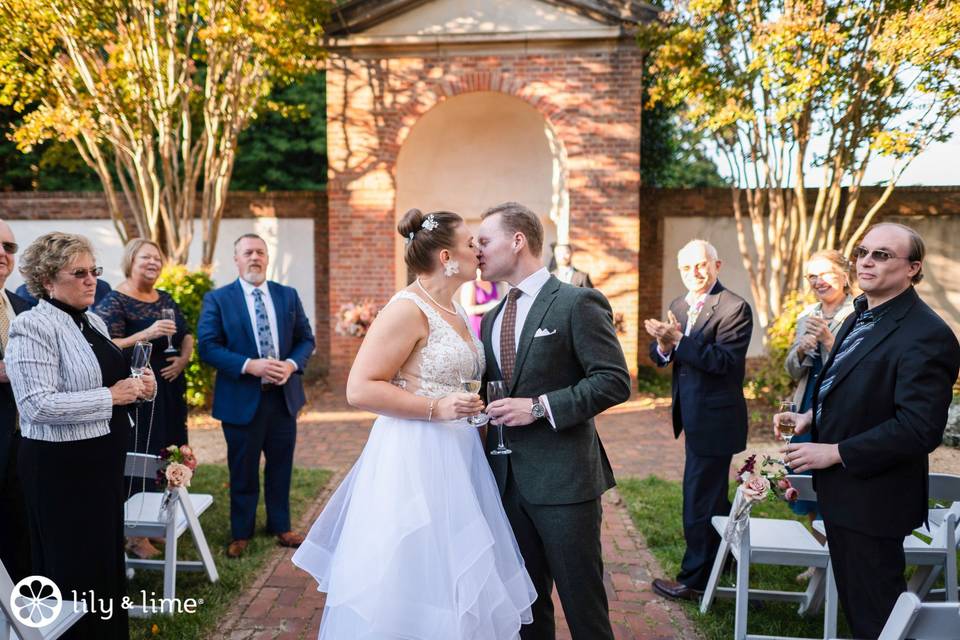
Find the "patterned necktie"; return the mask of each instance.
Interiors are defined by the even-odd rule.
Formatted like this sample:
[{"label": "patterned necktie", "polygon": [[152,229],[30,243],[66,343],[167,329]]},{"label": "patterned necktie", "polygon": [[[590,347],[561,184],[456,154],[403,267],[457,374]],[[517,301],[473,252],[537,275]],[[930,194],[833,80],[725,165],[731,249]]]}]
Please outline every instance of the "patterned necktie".
[{"label": "patterned necktie", "polygon": [[10,324],[10,319],[8,313],[8,307],[5,295],[0,294],[0,354],[5,353],[6,352],[9,334]]},{"label": "patterned necktie", "polygon": [[516,359],[516,351],[515,336],[517,309],[517,300],[523,292],[517,288],[512,288],[508,294],[503,314],[500,338],[500,366],[505,384],[509,387],[513,376]]},{"label": "patterned necktie", "polygon": [[817,399],[816,412],[817,421],[820,422],[823,400],[828,391],[832,388],[843,361],[847,359],[863,341],[881,318],[883,314],[876,314],[868,310],[859,314],[854,326],[841,343],[835,354],[829,369],[821,374],[825,376],[820,385]]},{"label": "patterned necktie", "polygon": [[254,301],[254,306],[257,334],[257,339],[260,356],[266,358],[275,358],[276,356],[271,330],[269,317],[267,313],[262,291],[259,289],[253,289]]},{"label": "patterned necktie", "polygon": [[689,336],[692,329],[695,325],[704,305],[704,300],[700,299],[696,304],[691,306],[688,312],[688,318],[684,333],[685,336]]}]

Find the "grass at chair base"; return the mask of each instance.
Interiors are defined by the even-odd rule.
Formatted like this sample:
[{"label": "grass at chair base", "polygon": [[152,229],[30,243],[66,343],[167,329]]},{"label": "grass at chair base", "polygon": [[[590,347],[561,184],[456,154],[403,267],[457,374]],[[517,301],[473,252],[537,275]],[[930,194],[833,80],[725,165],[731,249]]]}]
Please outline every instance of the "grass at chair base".
[{"label": "grass at chair base", "polygon": [[[630,478],[618,480],[618,490],[626,504],[633,522],[644,537],[649,548],[663,569],[665,577],[672,580],[678,572],[685,547],[682,525],[682,483],[667,481],[651,476],[645,479]],[[823,618],[822,611],[809,617],[798,616],[796,603],[751,602],[748,613],[748,633],[777,636],[823,638]],[[681,601],[682,606],[702,636],[709,640],[729,640],[734,631],[734,599],[719,598],[714,600],[709,611],[702,616],[699,612],[699,602]],[[753,565],[750,574],[750,585],[754,588],[802,591],[807,584],[797,584],[794,577],[805,568]],[[752,512],[753,516],[786,519],[798,519],[784,502],[767,501],[755,506]],[[841,610],[838,628],[839,637],[851,637]],[[733,586],[732,576],[723,576],[720,586]]]},{"label": "grass at chair base", "polygon": [[[182,613],[171,616],[157,615],[147,618],[130,618],[130,636],[133,640],[151,638],[171,638],[185,640],[209,637],[228,608],[256,578],[268,556],[277,548],[275,536],[265,534],[265,515],[262,495],[258,509],[257,532],[242,558],[234,560],[226,557],[226,547],[230,541],[228,470],[225,465],[201,465],[197,470],[190,488],[191,493],[214,495],[214,504],[199,518],[221,579],[215,584],[209,583],[204,572],[177,572],[176,597],[180,600],[191,598],[200,601],[194,613]],[[314,501],[331,474],[326,470],[294,468],[290,494],[291,517],[294,526]],[[161,571],[138,570],[128,585],[128,594],[135,605],[145,598],[160,600],[163,596],[163,575]],[[199,558],[188,530],[178,540],[178,556],[179,560],[195,560]]]}]

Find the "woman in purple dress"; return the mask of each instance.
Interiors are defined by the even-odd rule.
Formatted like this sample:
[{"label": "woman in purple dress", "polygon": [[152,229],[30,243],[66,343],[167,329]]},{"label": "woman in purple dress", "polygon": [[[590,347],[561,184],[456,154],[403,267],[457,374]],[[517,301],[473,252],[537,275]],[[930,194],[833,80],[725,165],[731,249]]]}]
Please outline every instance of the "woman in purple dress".
[{"label": "woman in purple dress", "polygon": [[482,280],[478,269],[476,279],[463,285],[460,290],[460,302],[468,315],[472,331],[479,338],[483,314],[498,304],[500,297],[497,283]]}]

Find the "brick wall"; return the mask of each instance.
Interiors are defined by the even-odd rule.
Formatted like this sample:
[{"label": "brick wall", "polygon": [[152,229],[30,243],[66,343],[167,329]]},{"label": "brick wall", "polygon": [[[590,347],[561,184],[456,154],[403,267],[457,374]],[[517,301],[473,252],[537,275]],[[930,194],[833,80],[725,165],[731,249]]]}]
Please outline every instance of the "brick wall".
[{"label": "brick wall", "polygon": [[[423,114],[443,100],[469,91],[495,91],[518,97],[538,109],[563,146],[565,157],[564,182],[568,187],[570,241],[578,247],[577,260],[626,320],[627,334],[621,338],[631,367],[636,363],[638,307],[637,273],[640,244],[639,193],[639,142],[641,79],[641,54],[632,41],[603,50],[485,55],[438,54],[426,56],[359,58],[333,54],[327,66],[327,93],[330,226],[338,231],[330,239],[330,308],[368,297],[382,304],[392,294],[396,277],[395,184],[397,157],[409,132]],[[331,336],[331,373],[334,380],[343,380],[356,352],[357,340]]]},{"label": "brick wall", "polygon": [[[225,218],[276,217],[280,218],[313,217],[315,256],[302,256],[303,266],[315,270],[317,351],[314,366],[331,371],[333,381],[342,384],[360,341],[331,334],[332,316],[342,301],[372,298],[383,303],[393,292],[394,247],[394,216],[391,204],[377,188],[332,191],[329,198],[330,217],[323,192],[230,193]],[[663,256],[664,220],[675,216],[731,216],[730,193],[727,189],[694,189],[686,190],[636,189],[633,199],[622,189],[598,179],[593,193],[605,193],[604,207],[590,208],[595,202],[587,200],[571,206],[571,235],[581,248],[576,259],[589,269],[616,309],[624,311],[622,300],[634,301],[633,315],[624,315],[634,324],[631,337],[621,337],[631,365],[644,364],[646,336],[636,332],[637,318],[659,317],[664,270],[672,263]],[[100,194],[46,193],[0,193],[0,218],[9,220],[106,219],[106,207]],[[960,216],[960,187],[905,187],[897,189],[883,211],[883,216],[917,216],[929,219]],[[379,185],[392,197],[389,182]],[[632,217],[625,208],[632,202],[634,207]],[[339,212],[336,221],[332,214],[335,209]]]}]

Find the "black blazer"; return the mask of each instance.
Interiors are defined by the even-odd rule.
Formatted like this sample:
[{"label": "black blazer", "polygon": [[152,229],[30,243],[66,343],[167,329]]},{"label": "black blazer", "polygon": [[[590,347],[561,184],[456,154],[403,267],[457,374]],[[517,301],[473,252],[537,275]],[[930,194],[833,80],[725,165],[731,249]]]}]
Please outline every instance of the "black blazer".
[{"label": "black blazer", "polygon": [[[630,378],[624,355],[613,325],[611,308],[606,298],[597,289],[572,287],[551,276],[538,294],[521,328],[514,372],[509,398],[533,398],[546,394],[556,426],[554,431],[546,417],[522,427],[504,429],[505,442],[512,451],[511,456],[488,456],[501,493],[505,490],[508,464],[523,497],[532,504],[551,505],[571,504],[595,499],[615,484],[613,472],[595,427],[594,417],[605,410],[630,398]],[[506,296],[498,306],[484,315],[481,330],[486,359],[485,381],[503,379],[491,344],[493,324],[505,303]],[[488,429],[487,451],[496,446],[496,427]]]},{"label": "black blazer", "polygon": [[[17,408],[10,382],[0,383],[0,484],[6,476],[6,471],[11,440],[13,438],[16,425]],[[10,291],[5,291],[16,316],[32,307],[29,303]]]},{"label": "black blazer", "polygon": [[[820,423],[813,421],[813,440],[822,443],[838,443],[843,464],[813,472],[821,513],[834,524],[873,536],[903,537],[922,524],[927,517],[928,455],[941,444],[960,360],[960,346],[951,328],[919,298],[913,287],[887,303],[886,312],[851,355],[845,358],[830,389],[823,398]],[[855,301],[855,310],[840,328],[833,352],[829,356],[820,379],[827,376],[837,349],[867,304],[863,295]],[[820,384],[815,391],[814,418]]]},{"label": "black blazer", "polygon": [[[753,320],[751,307],[744,299],[728,290],[718,281],[706,298],[700,314],[689,336],[684,336],[668,362],[659,357],[656,340],[650,345],[650,358],[661,368],[672,362],[672,414],[675,437],[685,430],[687,444],[695,454],[702,456],[732,455],[745,449],[747,434],[747,411],[743,391],[746,355],[752,332]],[[683,328],[686,324],[688,307],[684,295],[673,301],[669,307]]]}]

